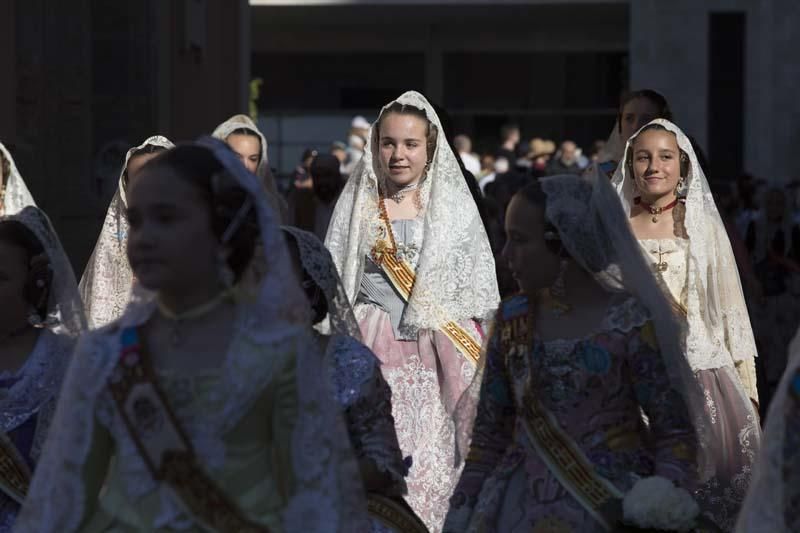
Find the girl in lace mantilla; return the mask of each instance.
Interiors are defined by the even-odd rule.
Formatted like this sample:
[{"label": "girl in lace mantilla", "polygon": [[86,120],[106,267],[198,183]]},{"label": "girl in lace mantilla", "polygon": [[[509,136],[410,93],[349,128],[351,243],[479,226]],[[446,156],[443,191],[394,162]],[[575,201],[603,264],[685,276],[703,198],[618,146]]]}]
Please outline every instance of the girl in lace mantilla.
[{"label": "girl in lace mantilla", "polygon": [[140,169],[160,152],[173,148],[173,143],[163,136],[157,135],[150,137],[138,146],[132,147],[127,153],[120,174],[118,186],[109,206],[95,247],[82,276],[79,287],[90,326],[96,328],[110,323],[120,317],[128,302],[133,286],[133,276],[126,253],[127,240],[129,229],[126,211],[127,205],[127,190],[135,180]]},{"label": "girl in lace mantilla", "polygon": [[[636,249],[632,236],[614,233],[615,222],[624,222],[622,214],[596,208],[602,201],[590,183],[576,176],[555,176],[527,186],[512,199],[506,218],[507,243],[504,252],[523,294],[502,302],[487,349],[482,373],[459,404],[460,420],[468,422],[476,412],[466,464],[450,505],[445,532],[497,531],[505,533],[536,531],[581,532],[613,530],[622,524],[659,529],[679,529],[669,520],[647,524],[639,523],[629,510],[647,505],[626,493],[654,478],[694,506],[687,488],[692,488],[697,466],[696,437],[686,406],[702,402],[688,368],[666,370],[682,361],[678,344],[669,342],[670,334],[677,332],[666,303],[652,279],[639,276],[628,260],[627,249]],[[656,520],[669,510],[657,506],[642,514]],[[607,180],[601,181],[606,197],[614,198]],[[574,476],[576,463],[584,465],[580,475]],[[565,465],[559,458],[575,457]]]},{"label": "girl in lace mantilla", "polygon": [[756,347],[733,253],[702,168],[688,138],[674,123],[658,118],[642,128],[627,142],[623,161],[617,169],[612,181],[650,268],[687,324],[682,335],[687,360],[704,392],[706,413],[711,422],[708,433],[701,435],[701,445],[713,459],[698,491],[698,496],[706,514],[725,530],[732,529],[749,483],[752,463],[760,446],[760,430],[757,412],[758,398],[755,368]]},{"label": "girl in lace mantilla", "polygon": [[[147,164],[128,193],[129,258],[138,282],[134,296],[120,319],[83,337],[68,372],[51,433],[17,525],[17,531],[60,532],[208,531],[367,531],[365,506],[358,472],[338,409],[330,401],[332,393],[318,362],[322,359],[309,332],[308,307],[292,271],[275,212],[270,207],[258,178],[246,170],[233,152],[219,140],[208,138],[165,152]],[[269,258],[258,270],[265,273],[258,284],[237,283],[253,263]],[[269,252],[260,257],[253,255],[257,243]]]},{"label": "girl in lace mantilla", "polygon": [[363,341],[380,359],[382,372],[392,391],[392,409],[401,449],[412,461],[407,483],[409,504],[433,532],[440,530],[446,509],[446,502],[458,478],[458,469],[453,467],[454,427],[451,418],[456,402],[472,377],[481,342],[480,321],[491,317],[499,299],[492,252],[475,204],[464,181],[459,164],[444,137],[440,121],[430,103],[419,93],[408,92],[384,108],[371,130],[364,156],[345,185],[334,212],[326,240],[360,325]]},{"label": "girl in lace mantilla", "polygon": [[0,344],[2,367],[0,374],[0,451],[0,532],[10,532],[29,485],[31,473],[38,461],[49,427],[64,374],[77,336],[86,328],[74,276],[57,237],[44,213],[29,205],[16,214],[0,217],[0,298],[2,302]]}]

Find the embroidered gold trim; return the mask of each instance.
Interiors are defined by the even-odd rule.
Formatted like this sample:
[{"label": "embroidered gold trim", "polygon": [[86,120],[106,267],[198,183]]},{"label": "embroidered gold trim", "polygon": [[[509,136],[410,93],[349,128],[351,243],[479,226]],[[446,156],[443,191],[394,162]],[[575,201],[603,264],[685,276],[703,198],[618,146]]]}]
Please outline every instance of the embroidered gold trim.
[{"label": "embroidered gold trim", "polygon": [[[623,498],[623,494],[609,481],[597,474],[593,466],[574,441],[560,426],[555,418],[540,402],[531,384],[523,398],[523,414],[524,426],[529,439],[550,471],[580,504],[607,530],[611,530],[612,526],[601,510],[610,500]],[[527,312],[504,322],[501,330],[501,345],[507,357],[520,357],[531,349],[533,324],[531,312]]]},{"label": "embroidered gold trim", "polygon": [[[386,234],[386,239],[378,239],[372,250],[372,257],[375,263],[383,269],[392,284],[400,294],[404,301],[408,303],[415,280],[415,273],[411,266],[406,262],[398,259],[396,255],[397,248],[383,200],[381,200],[381,222],[384,226]],[[463,327],[454,321],[447,321],[439,328],[458,349],[476,364],[480,361],[481,345]]]}]

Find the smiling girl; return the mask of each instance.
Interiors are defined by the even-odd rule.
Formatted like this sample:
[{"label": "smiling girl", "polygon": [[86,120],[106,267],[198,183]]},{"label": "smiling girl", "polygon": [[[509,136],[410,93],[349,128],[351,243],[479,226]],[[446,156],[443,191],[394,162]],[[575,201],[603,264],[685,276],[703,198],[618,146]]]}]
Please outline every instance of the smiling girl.
[{"label": "smiling girl", "polygon": [[724,530],[731,530],[749,483],[753,459],[760,446],[760,431],[756,408],[758,400],[754,363],[756,348],[732,250],[705,177],[689,140],[679,128],[671,122],[659,119],[645,126],[628,141],[623,162],[619,166],[612,181],[629,217],[629,223],[653,272],[687,325],[683,333],[686,357],[705,394],[707,413],[712,422],[709,434],[703,436],[701,444],[714,459],[713,474],[697,494],[704,511]]}]

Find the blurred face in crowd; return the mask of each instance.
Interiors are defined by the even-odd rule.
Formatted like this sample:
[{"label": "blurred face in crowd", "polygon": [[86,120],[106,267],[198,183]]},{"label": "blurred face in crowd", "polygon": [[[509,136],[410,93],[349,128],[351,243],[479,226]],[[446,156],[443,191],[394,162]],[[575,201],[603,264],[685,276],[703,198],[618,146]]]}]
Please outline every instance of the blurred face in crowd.
[{"label": "blurred face in crowd", "polygon": [[631,147],[632,165],[636,186],[644,201],[651,204],[661,198],[675,195],[675,190],[680,179],[680,152],[676,137],[672,132],[661,130],[646,130],[637,136]]},{"label": "blurred face in crowd", "polygon": [[658,109],[654,103],[647,98],[641,97],[632,100],[626,103],[622,110],[621,116],[620,127],[622,140],[626,141],[645,125],[658,117]]},{"label": "blurred face in crowd", "polygon": [[153,153],[144,153],[133,156],[129,160],[126,170],[127,182],[127,189],[129,190],[132,184],[138,177],[142,168],[146,163],[159,155],[158,151]]},{"label": "blurred face in crowd", "polygon": [[561,158],[564,163],[568,164],[572,164],[576,160],[577,154],[577,147],[574,142],[570,141],[565,141],[561,146],[561,151],[562,155]]},{"label": "blurred face in crowd", "polygon": [[560,267],[560,258],[547,245],[544,237],[545,229],[544,213],[539,207],[532,205],[522,194],[517,194],[512,199],[506,212],[505,229],[507,240],[501,255],[508,263],[510,269],[522,292],[530,296],[536,295],[538,291],[552,285],[558,274]]},{"label": "blurred face in crowd", "polygon": [[424,174],[428,159],[427,144],[428,123],[420,117],[410,114],[390,113],[381,118],[379,133],[379,149],[381,166],[383,171],[395,185],[400,187],[419,182]]},{"label": "blurred face in crowd", "polygon": [[472,153],[472,146],[470,138],[465,135],[459,135],[454,138],[454,144],[456,148],[459,153]]},{"label": "blurred face in crowd", "polygon": [[226,142],[237,155],[247,170],[255,174],[260,162],[261,152],[261,148],[260,139],[254,135],[243,134],[237,133],[233,133],[227,137]]},{"label": "blurred face in crowd", "polygon": [[11,242],[0,240],[0,299],[3,303],[0,307],[0,332],[11,332],[21,328],[26,322],[30,306],[25,297],[25,286],[29,271],[28,254],[25,249]]},{"label": "blurred face in crowd", "polygon": [[129,192],[127,213],[130,226],[128,240],[128,256],[133,271],[137,279],[147,289],[161,292],[173,298],[184,298],[197,291],[218,285],[217,258],[218,242],[212,230],[210,208],[196,187],[167,168],[157,167],[144,170],[134,183]]}]

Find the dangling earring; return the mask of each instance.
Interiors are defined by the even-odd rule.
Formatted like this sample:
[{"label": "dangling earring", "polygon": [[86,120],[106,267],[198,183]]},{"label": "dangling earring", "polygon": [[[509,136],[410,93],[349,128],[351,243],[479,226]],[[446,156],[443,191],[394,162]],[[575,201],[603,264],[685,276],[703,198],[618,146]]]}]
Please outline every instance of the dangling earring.
[{"label": "dangling earring", "polygon": [[234,284],[235,280],[235,276],[227,261],[227,253],[222,249],[220,249],[217,254],[217,264],[218,278],[223,287],[227,289],[231,288]]},{"label": "dangling earring", "polygon": [[551,287],[542,291],[543,302],[552,309],[553,313],[559,316],[566,314],[571,310],[571,306],[563,301],[566,296],[566,289],[565,276],[569,263],[568,259],[562,258],[560,262],[560,268],[557,276]]},{"label": "dangling earring", "polygon": [[685,185],[685,178],[681,177],[678,182],[677,184],[674,192],[676,197],[681,195],[681,193],[684,189]]},{"label": "dangling earring", "polygon": [[562,258],[560,262],[560,267],[559,272],[553,284],[550,289],[550,292],[553,297],[557,299],[563,299],[566,295],[565,275],[568,265],[568,261],[566,258]]}]

